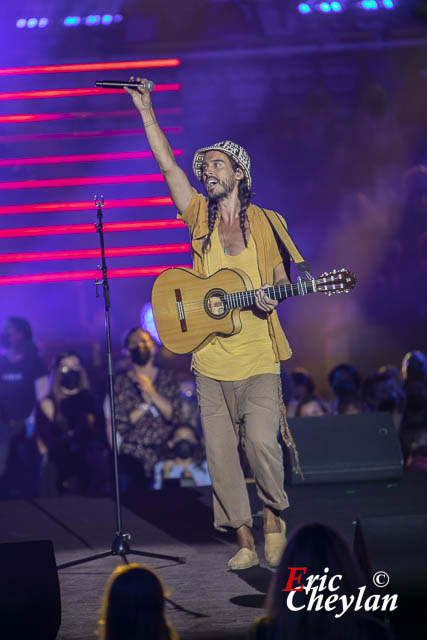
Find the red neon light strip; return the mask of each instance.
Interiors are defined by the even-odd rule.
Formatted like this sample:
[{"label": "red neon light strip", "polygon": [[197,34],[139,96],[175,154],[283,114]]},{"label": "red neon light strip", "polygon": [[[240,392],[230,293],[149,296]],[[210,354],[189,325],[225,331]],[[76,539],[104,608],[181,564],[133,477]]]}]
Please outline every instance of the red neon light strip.
[{"label": "red neon light strip", "polygon": [[[130,110],[119,110],[101,111],[97,112],[93,111],[84,112],[54,113],[13,114],[0,116],[0,124],[5,123],[13,123],[49,121],[76,119],[81,119],[113,117],[136,117],[140,114],[134,109]],[[183,109],[179,107],[161,108],[155,109],[155,114],[162,115],[179,114],[183,112]]]},{"label": "red neon light strip", "polygon": [[[79,88],[77,89],[70,89],[48,90],[32,91],[12,92],[0,93],[0,101],[11,100],[54,98],[68,97],[85,96],[92,96],[104,94],[113,94],[126,93],[124,89],[85,88]],[[170,84],[158,84],[154,87],[153,92],[178,91],[181,89],[181,85],[177,83]]]},{"label": "red neon light strip", "polygon": [[[74,202],[45,203],[22,205],[0,206],[0,215],[32,213],[42,213],[66,211],[76,211],[89,210],[94,208],[94,204],[87,201],[78,201]],[[169,197],[147,197],[145,198],[139,198],[115,200],[107,200],[103,208],[151,207],[162,206],[172,206],[174,201]]]},{"label": "red neon light strip", "polygon": [[[98,280],[100,271],[94,270],[89,271],[84,271],[66,272],[28,275],[6,276],[0,277],[0,285],[4,285],[19,284],[66,281],[85,280]],[[164,271],[173,267],[182,267],[191,268],[190,264],[177,264],[175,265],[120,269],[114,269],[108,270],[108,278],[145,277],[156,276]]]},{"label": "red neon light strip", "polygon": [[[37,227],[29,227],[0,229],[0,238],[25,237],[39,237],[59,235],[80,234],[95,233],[95,229],[94,224],[75,224],[73,225],[56,225]],[[104,224],[104,232],[134,231],[168,229],[185,228],[185,222],[175,219],[158,220],[129,222],[113,222]]]},{"label": "red neon light strip", "polygon": [[[0,136],[0,142],[16,142],[41,140],[60,139],[72,139],[83,138],[104,137],[129,135],[133,136],[138,135],[145,135],[145,132],[142,127],[138,129],[117,130],[95,131],[82,131],[62,133],[42,134],[25,134]],[[183,131],[183,127],[178,126],[176,127],[162,127],[162,131],[169,134],[178,134]]]},{"label": "red neon light strip", "polygon": [[[0,263],[9,263],[60,260],[78,259],[101,258],[101,253],[100,249],[87,249],[85,250],[74,250],[58,251],[0,254]],[[126,247],[106,248],[105,253],[107,257],[118,257],[146,255],[185,253],[189,252],[191,248],[189,243],[174,243],[176,244],[153,245]]]},{"label": "red neon light strip", "polygon": [[[21,158],[0,159],[0,166],[27,166],[51,164],[58,164],[88,162],[113,161],[120,160],[143,159],[154,157],[151,151],[135,151],[133,152],[120,152],[108,153],[86,154],[69,155]],[[183,149],[174,149],[173,154],[177,157],[183,155]]]},{"label": "red neon light strip", "polygon": [[9,75],[39,74],[73,72],[92,71],[111,70],[130,69],[174,67],[179,66],[182,62],[178,59],[156,59],[154,60],[136,60],[115,62],[93,63],[86,63],[62,65],[35,66],[12,68],[4,68],[0,69],[0,76]]},{"label": "red neon light strip", "polygon": [[30,189],[49,188],[95,185],[124,184],[149,183],[158,182],[163,182],[165,177],[161,174],[142,174],[140,175],[102,176],[83,177],[39,180],[30,180],[6,182],[0,182],[0,190]]}]

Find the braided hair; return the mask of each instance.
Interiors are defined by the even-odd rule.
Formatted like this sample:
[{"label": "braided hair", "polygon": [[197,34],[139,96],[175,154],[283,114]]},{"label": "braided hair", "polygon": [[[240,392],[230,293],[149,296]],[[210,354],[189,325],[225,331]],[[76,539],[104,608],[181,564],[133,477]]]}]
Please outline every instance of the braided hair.
[{"label": "braided hair", "polygon": [[[251,201],[251,191],[248,185],[248,181],[246,176],[238,183],[238,196],[241,208],[239,214],[239,220],[245,247],[247,247],[247,242],[245,226],[246,214]],[[216,201],[209,200],[208,205],[208,234],[203,243],[202,250],[204,254],[211,247],[211,236],[214,229],[215,223],[218,213],[218,202]],[[240,166],[231,156],[227,156],[231,164],[233,171],[236,171]]]}]

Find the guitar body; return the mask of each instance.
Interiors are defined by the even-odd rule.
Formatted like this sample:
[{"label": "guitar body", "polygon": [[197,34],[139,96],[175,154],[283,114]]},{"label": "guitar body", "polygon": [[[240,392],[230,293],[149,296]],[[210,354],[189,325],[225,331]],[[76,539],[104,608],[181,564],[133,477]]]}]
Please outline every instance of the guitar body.
[{"label": "guitar body", "polygon": [[236,293],[253,288],[249,277],[243,271],[236,269],[222,269],[209,277],[202,277],[189,268],[171,268],[160,274],[155,281],[152,292],[152,305],[158,334],[165,347],[174,353],[181,354],[199,349],[212,339],[217,334],[228,336],[237,333],[241,330],[240,309],[225,309],[220,297],[225,294]]}]

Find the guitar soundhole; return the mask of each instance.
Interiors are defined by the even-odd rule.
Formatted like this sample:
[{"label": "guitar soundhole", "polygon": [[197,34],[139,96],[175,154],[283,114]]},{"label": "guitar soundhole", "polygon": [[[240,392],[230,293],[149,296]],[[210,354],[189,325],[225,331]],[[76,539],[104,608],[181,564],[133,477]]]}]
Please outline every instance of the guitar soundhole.
[{"label": "guitar soundhole", "polygon": [[206,294],[204,301],[204,307],[206,312],[211,318],[215,319],[219,319],[224,317],[228,314],[229,310],[225,307],[221,297],[225,295],[225,291],[218,289],[213,289]]}]

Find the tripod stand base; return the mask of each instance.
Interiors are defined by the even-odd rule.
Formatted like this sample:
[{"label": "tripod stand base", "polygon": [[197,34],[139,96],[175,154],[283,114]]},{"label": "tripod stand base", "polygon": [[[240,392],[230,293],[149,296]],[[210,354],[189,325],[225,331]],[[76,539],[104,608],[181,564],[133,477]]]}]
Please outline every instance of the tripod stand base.
[{"label": "tripod stand base", "polygon": [[58,570],[86,563],[107,557],[120,555],[126,563],[128,563],[127,556],[131,554],[143,557],[154,558],[173,561],[182,564],[186,563],[186,557],[181,557],[140,551],[130,548],[129,542],[131,538],[130,534],[118,532],[115,537],[112,544],[111,550],[106,552],[89,556],[73,561],[57,565],[57,570]]}]

